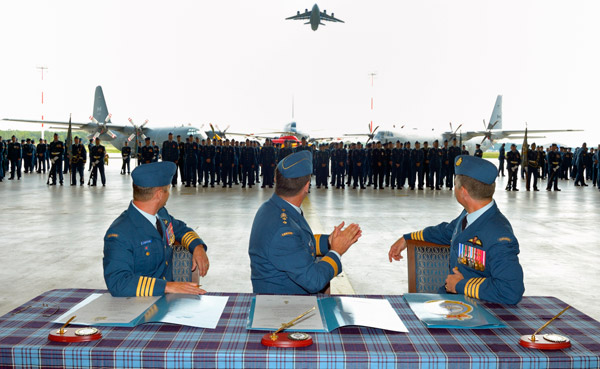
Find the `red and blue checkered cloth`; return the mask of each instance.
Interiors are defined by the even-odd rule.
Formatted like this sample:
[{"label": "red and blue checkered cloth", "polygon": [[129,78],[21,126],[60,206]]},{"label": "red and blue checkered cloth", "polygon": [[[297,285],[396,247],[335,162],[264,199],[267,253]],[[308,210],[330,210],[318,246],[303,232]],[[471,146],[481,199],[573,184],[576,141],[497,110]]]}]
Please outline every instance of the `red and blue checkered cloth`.
[{"label": "red and blue checkered cloth", "polygon": [[509,328],[489,330],[466,330],[428,329],[417,319],[401,296],[369,296],[388,299],[410,331],[406,334],[361,327],[345,327],[332,332],[313,334],[314,345],[297,349],[267,348],[260,344],[264,331],[250,331],[245,329],[252,294],[216,294],[230,296],[229,300],[217,328],[213,330],[166,324],[146,324],[134,328],[120,327],[101,327],[103,338],[97,341],[82,343],[58,343],[47,340],[48,332],[61,326],[50,322],[93,292],[107,292],[102,290],[63,289],[46,292],[0,318],[0,368],[18,367],[75,368],[85,367],[154,368],[178,367],[265,368],[363,368],[367,367],[404,368],[600,368],[600,323],[572,308],[545,331],[566,335],[572,340],[572,348],[556,351],[541,351],[524,348],[518,344],[520,336],[532,333],[567,305],[553,297],[525,297],[517,307],[494,304],[484,304],[490,311],[507,324]]}]

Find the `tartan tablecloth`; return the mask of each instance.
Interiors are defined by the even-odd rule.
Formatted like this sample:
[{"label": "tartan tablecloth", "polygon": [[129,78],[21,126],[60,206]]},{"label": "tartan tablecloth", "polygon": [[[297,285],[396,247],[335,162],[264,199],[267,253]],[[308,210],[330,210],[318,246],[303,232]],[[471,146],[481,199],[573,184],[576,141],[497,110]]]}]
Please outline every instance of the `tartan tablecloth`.
[{"label": "tartan tablecloth", "polygon": [[64,344],[47,340],[48,332],[61,326],[50,322],[90,294],[104,290],[63,289],[48,291],[0,318],[0,367],[109,367],[162,368],[166,367],[199,368],[219,367],[224,368],[379,368],[600,368],[600,323],[573,308],[552,324],[548,331],[568,336],[573,343],[570,349],[555,351],[539,351],[524,348],[517,344],[521,335],[530,334],[567,305],[553,297],[525,297],[517,307],[494,304],[485,304],[491,312],[507,324],[509,328],[490,330],[466,330],[428,329],[417,319],[401,296],[368,296],[388,299],[410,331],[409,333],[398,333],[363,327],[345,327],[329,333],[313,333],[313,346],[297,349],[266,348],[259,343],[264,332],[245,330],[252,294],[214,294],[230,297],[216,330],[212,330],[166,324],[146,324],[134,328],[118,327],[101,327],[103,338],[93,342]]}]

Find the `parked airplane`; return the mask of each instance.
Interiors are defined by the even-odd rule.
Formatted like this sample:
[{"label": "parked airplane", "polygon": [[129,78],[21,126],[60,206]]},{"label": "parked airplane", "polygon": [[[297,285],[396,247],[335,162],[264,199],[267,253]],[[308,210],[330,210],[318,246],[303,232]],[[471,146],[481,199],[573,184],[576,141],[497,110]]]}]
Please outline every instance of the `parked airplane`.
[{"label": "parked airplane", "polygon": [[[363,134],[346,134],[346,136],[364,136],[368,137],[367,142],[372,141],[381,141],[382,143],[399,141],[403,143],[408,141],[413,142],[417,141],[421,142],[428,141],[431,146],[432,141],[439,140],[441,145],[444,140],[451,140],[455,137],[464,144],[471,154],[473,153],[477,144],[481,145],[482,151],[485,151],[491,147],[494,141],[505,139],[522,139],[525,132],[524,130],[502,130],[502,95],[498,95],[488,125],[483,119],[484,130],[478,131],[461,131],[462,124],[455,129],[450,125],[450,131],[439,131],[434,129],[426,130],[415,128],[410,128],[403,125],[399,130],[378,130],[379,126],[373,128],[372,124],[369,124],[369,133]],[[574,129],[566,129],[562,130],[528,130],[528,138],[541,138],[540,134],[549,133],[582,131]]]},{"label": "parked airplane", "polygon": [[[71,123],[73,130],[82,130],[88,132],[88,139],[99,137],[103,141],[107,141],[120,150],[124,145],[124,141],[133,142],[130,146],[135,147],[136,141],[142,141],[147,137],[149,137],[160,145],[168,138],[168,133],[173,133],[174,137],[181,135],[184,141],[188,135],[193,135],[202,139],[205,138],[204,134],[197,128],[191,125],[153,128],[146,127],[148,120],[139,126],[135,124],[133,120],[129,117],[129,124],[115,124],[111,122],[111,114],[109,114],[103,92],[101,86],[97,86],[95,92],[93,110],[93,114],[90,118],[91,122],[85,123],[79,123],[75,122]],[[4,118],[3,120],[15,122],[28,123],[47,124],[50,128],[65,129],[69,126],[69,122],[53,121],[41,121],[33,120]]]},{"label": "parked airplane", "polygon": [[300,11],[297,11],[297,15],[286,18],[286,20],[304,20],[308,19],[309,21],[303,24],[310,24],[313,31],[316,31],[320,25],[325,25],[321,20],[333,22],[339,22],[343,23],[345,22],[334,17],[334,13],[331,13],[331,15],[327,15],[326,10],[320,12],[318,5],[314,4],[310,12],[306,8],[304,13],[300,14]]}]

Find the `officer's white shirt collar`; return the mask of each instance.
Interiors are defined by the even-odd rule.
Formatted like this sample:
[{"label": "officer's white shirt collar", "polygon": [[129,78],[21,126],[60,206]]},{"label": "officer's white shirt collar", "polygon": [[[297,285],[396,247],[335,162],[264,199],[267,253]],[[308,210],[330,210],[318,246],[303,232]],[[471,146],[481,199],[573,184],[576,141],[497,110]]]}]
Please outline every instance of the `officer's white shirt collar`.
[{"label": "officer's white shirt collar", "polygon": [[473,212],[466,215],[467,221],[467,227],[474,222],[495,204],[495,200],[492,199],[492,201],[483,207],[478,210]]},{"label": "officer's white shirt collar", "polygon": [[295,205],[291,203],[286,200],[283,201],[285,201],[297,211],[298,213],[303,215],[302,209],[300,207],[296,206]]},{"label": "officer's white shirt collar", "polygon": [[132,202],[131,203],[134,208],[140,212],[142,216],[148,220],[152,225],[152,226],[156,228],[156,220],[158,219],[158,215],[156,214],[153,215],[143,211],[136,206],[135,205],[132,200]]}]

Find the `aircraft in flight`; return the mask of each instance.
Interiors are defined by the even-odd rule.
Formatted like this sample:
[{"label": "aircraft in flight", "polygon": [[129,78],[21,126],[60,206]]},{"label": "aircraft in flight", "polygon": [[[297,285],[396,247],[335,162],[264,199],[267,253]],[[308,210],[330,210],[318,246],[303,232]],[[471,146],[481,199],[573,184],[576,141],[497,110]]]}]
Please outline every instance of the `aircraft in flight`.
[{"label": "aircraft in flight", "polygon": [[284,19],[289,20],[310,20],[303,24],[310,24],[313,31],[316,31],[320,25],[326,25],[320,21],[340,22],[343,23],[345,22],[334,17],[334,13],[331,13],[331,15],[328,15],[325,10],[321,13],[317,4],[314,4],[311,10],[305,9],[305,12],[301,14],[298,10],[296,15]]},{"label": "aircraft in flight", "polygon": [[[168,137],[168,133],[173,133],[174,137],[181,136],[183,141],[190,135],[204,139],[204,134],[196,127],[189,125],[151,128],[146,126],[148,120],[137,126],[131,118],[128,119],[129,124],[114,124],[111,120],[112,115],[108,111],[102,88],[101,86],[97,86],[95,90],[93,109],[93,113],[90,118],[90,122],[84,123],[79,123],[75,122],[71,123],[73,130],[80,130],[88,132],[87,139],[94,139],[98,136],[102,141],[109,142],[119,150],[124,146],[124,141],[133,142],[130,146],[135,149],[136,144],[148,137],[155,141],[160,146]],[[53,121],[41,121],[33,120],[4,118],[3,120],[15,122],[26,123],[48,124],[51,129],[59,129],[63,130],[69,127],[69,122]]]},{"label": "aircraft in flight", "polygon": [[[412,143],[418,141],[422,143],[426,140],[431,145],[433,141],[438,140],[441,146],[444,140],[450,141],[454,138],[462,142],[470,153],[474,153],[477,143],[483,152],[491,147],[495,141],[505,139],[522,139],[526,130],[502,130],[502,95],[498,95],[490,118],[487,125],[483,119],[484,130],[476,131],[461,131],[462,123],[455,130],[450,122],[450,131],[441,131],[434,129],[426,130],[418,128],[411,128],[404,125],[400,127],[400,130],[378,130],[379,126],[373,129],[373,125],[369,123],[369,133],[360,134],[346,134],[345,136],[364,136],[368,137],[367,142],[372,141],[379,141],[383,143],[399,141],[403,143],[408,141]],[[563,130],[528,130],[528,138],[545,138],[542,134],[547,133],[570,132],[582,131],[575,129],[565,129]]]}]

